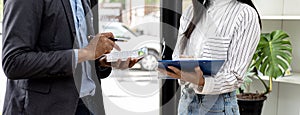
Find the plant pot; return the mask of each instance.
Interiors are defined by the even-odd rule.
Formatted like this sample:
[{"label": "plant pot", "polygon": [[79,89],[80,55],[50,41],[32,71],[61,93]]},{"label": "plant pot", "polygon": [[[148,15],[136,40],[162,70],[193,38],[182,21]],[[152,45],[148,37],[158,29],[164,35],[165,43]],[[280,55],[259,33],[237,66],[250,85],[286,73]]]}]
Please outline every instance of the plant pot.
[{"label": "plant pot", "polygon": [[245,99],[239,98],[239,95],[238,97],[238,103],[239,107],[240,115],[261,115],[261,113],[264,101],[268,98],[265,96],[263,96],[259,98],[253,99]]}]

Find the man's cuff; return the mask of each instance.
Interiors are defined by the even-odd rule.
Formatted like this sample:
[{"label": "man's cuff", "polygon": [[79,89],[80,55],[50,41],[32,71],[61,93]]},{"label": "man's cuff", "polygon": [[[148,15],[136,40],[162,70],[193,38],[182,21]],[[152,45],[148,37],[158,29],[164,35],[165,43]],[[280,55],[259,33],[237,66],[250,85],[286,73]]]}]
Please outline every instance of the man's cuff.
[{"label": "man's cuff", "polygon": [[74,49],[75,59],[75,69],[77,67],[78,61],[78,49]]}]

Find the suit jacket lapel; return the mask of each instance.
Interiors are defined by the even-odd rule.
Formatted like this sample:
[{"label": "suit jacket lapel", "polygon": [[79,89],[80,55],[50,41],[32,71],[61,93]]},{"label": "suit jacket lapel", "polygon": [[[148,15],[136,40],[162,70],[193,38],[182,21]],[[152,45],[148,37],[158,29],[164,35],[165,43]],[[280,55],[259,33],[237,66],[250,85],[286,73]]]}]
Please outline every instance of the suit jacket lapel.
[{"label": "suit jacket lapel", "polygon": [[87,0],[89,1],[92,8],[96,6],[98,2],[98,0]]},{"label": "suit jacket lapel", "polygon": [[[73,41],[76,36],[76,31],[74,21],[74,19],[70,3],[70,0],[61,0],[64,6],[64,10],[68,20],[69,25],[73,35],[73,39],[72,37]],[[88,35],[92,35],[95,34],[93,29],[92,20],[89,19],[91,19],[91,15],[86,15],[87,23]],[[94,1],[93,3],[89,0],[82,0],[83,7],[85,11],[86,14],[89,14],[86,12],[92,11],[89,9],[91,4],[97,4],[98,3]],[[78,44],[76,46],[76,42],[74,42],[75,44],[76,47]]]},{"label": "suit jacket lapel", "polygon": [[73,15],[70,3],[70,0],[61,0],[63,4],[65,13],[67,17],[70,28],[72,32],[73,38],[72,37],[73,41],[76,35],[75,25],[74,22]]}]

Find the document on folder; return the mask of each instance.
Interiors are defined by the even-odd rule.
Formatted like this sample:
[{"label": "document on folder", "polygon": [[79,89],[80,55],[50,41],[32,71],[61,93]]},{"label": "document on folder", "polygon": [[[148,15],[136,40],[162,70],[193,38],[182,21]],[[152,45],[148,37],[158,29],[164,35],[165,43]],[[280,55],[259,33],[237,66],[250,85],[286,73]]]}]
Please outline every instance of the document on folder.
[{"label": "document on folder", "polygon": [[135,49],[137,50],[127,51],[113,52],[109,54],[106,54],[107,58],[107,62],[115,62],[120,59],[122,60],[120,61],[125,61],[129,58],[136,58],[138,59],[143,57],[147,55],[148,55],[148,48],[144,47],[145,48]]},{"label": "document on folder", "polygon": [[203,72],[204,77],[207,76],[211,76],[216,75],[222,66],[225,61],[226,60],[162,60],[158,61],[158,68],[167,70],[168,71],[173,72],[172,70],[168,69],[168,66],[173,66],[183,71],[190,72],[194,72],[194,68],[198,66],[200,67]]}]

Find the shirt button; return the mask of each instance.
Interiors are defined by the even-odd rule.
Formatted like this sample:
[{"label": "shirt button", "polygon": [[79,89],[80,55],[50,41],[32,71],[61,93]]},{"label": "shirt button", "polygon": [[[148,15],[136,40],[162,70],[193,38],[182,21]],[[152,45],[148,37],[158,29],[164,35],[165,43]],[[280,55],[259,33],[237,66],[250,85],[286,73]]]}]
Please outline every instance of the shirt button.
[{"label": "shirt button", "polygon": [[206,11],[209,13],[212,11],[210,10]]}]

